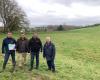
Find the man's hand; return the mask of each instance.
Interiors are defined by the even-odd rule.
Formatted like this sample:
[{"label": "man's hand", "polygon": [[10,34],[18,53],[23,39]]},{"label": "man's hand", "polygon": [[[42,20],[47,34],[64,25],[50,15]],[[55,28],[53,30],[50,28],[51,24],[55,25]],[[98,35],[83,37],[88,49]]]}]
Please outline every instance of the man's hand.
[{"label": "man's hand", "polygon": [[45,56],[42,57],[45,58]]},{"label": "man's hand", "polygon": [[41,53],[43,52],[41,51],[40,51]]},{"label": "man's hand", "polygon": [[28,51],[28,55],[30,52],[31,51]]},{"label": "man's hand", "polygon": [[43,52],[41,48],[40,52]]}]

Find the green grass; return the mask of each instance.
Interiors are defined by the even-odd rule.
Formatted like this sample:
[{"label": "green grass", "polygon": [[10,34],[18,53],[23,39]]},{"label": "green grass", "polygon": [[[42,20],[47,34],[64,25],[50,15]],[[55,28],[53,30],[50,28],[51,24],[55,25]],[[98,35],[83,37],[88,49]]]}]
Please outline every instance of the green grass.
[{"label": "green grass", "polygon": [[[48,33],[43,32],[39,34],[41,39],[42,39],[43,43],[45,42],[45,37],[47,36],[51,36],[54,43],[55,43],[57,52],[56,55],[56,61],[55,59],[56,68],[57,72],[55,73],[49,72],[51,71],[46,71],[47,65],[46,67],[46,62],[43,58],[41,53],[40,55],[40,66],[39,70],[35,70],[35,69],[31,72],[28,71],[29,67],[29,63],[30,59],[28,55],[27,64],[24,69],[19,69],[21,68],[16,67],[17,71],[12,74],[9,72],[12,66],[11,63],[11,58],[8,64],[5,72],[4,73],[0,73],[0,80],[100,80],[100,27],[94,27],[92,28],[86,28],[73,30],[69,31],[59,32],[46,32]],[[0,46],[3,38],[7,36],[4,34],[0,34]],[[0,69],[2,69],[2,65],[3,61],[2,55],[1,54],[0,61]],[[16,33],[15,35],[14,33],[14,36],[17,40],[17,37],[20,35]],[[27,34],[28,38],[29,38],[33,35],[31,34]]]}]

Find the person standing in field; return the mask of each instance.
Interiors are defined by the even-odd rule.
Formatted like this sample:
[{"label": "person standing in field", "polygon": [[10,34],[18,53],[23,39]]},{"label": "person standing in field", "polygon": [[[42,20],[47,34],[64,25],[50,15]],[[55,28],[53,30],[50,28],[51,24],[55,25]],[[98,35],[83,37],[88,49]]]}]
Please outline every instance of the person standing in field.
[{"label": "person standing in field", "polygon": [[21,32],[21,36],[20,37],[17,41],[16,46],[16,50],[18,53],[18,62],[19,60],[18,65],[20,67],[21,67],[25,65],[26,63],[26,59],[28,51],[28,39],[26,37],[24,32]]},{"label": "person standing in field", "polygon": [[31,64],[30,62],[31,66],[29,70],[30,71],[34,70],[33,69],[34,61],[35,56],[36,58],[36,69],[40,68],[39,67],[39,56],[40,50],[42,53],[42,43],[40,39],[41,38],[39,38],[37,33],[34,33],[33,36],[29,41],[29,49],[31,56]]},{"label": "person standing in field", "polygon": [[3,68],[2,72],[5,70],[6,66],[7,63],[10,55],[11,55],[13,67],[12,69],[12,73],[15,69],[16,64],[15,57],[16,44],[16,40],[12,37],[12,32],[8,32],[7,37],[3,40],[2,47],[2,52],[4,59]]},{"label": "person standing in field", "polygon": [[55,46],[51,41],[50,37],[46,37],[46,43],[44,44],[43,51],[43,57],[46,58],[47,63],[48,67],[48,70],[52,70],[52,72],[55,72],[55,64],[54,63],[56,50],[55,52]]}]

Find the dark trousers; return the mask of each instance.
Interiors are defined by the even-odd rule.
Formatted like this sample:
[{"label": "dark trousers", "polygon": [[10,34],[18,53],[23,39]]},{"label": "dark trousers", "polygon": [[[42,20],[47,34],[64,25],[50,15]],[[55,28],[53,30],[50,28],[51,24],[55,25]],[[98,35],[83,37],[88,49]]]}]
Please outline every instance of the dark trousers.
[{"label": "dark trousers", "polygon": [[16,64],[15,57],[15,52],[11,52],[9,53],[5,53],[4,61],[3,65],[3,69],[7,68],[6,67],[6,65],[11,54],[12,61],[13,67],[14,69]]},{"label": "dark trousers", "polygon": [[31,52],[31,69],[33,69],[34,62],[34,58],[36,58],[36,67],[38,70],[39,64],[39,52]]},{"label": "dark trousers", "polygon": [[47,61],[48,69],[51,70],[55,71],[55,67],[54,60],[49,60]]}]

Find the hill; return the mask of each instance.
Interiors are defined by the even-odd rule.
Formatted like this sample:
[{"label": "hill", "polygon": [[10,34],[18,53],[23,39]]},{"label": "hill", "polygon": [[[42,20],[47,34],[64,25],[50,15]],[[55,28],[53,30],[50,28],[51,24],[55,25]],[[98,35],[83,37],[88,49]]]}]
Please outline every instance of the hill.
[{"label": "hill", "polygon": [[[16,68],[17,71],[12,74],[9,71],[11,67],[11,60],[10,60],[6,70],[4,73],[0,73],[0,80],[100,80],[100,26],[98,27],[94,27],[78,29],[68,31],[58,32],[46,32],[48,33],[42,32],[41,31],[40,36],[43,42],[45,42],[45,37],[49,35],[50,36],[51,36],[54,43],[55,43],[57,52],[56,55],[56,59],[55,64],[56,62],[56,68],[57,72],[55,73],[49,72],[51,71],[46,71],[47,65],[46,67],[46,63],[42,56],[42,54],[40,54],[40,66],[39,70],[35,70],[35,69],[31,72],[28,71],[29,67],[29,60],[30,62],[29,53],[28,55],[27,62],[27,66],[24,67],[26,68],[21,69],[17,67]],[[2,39],[7,35],[5,34],[0,34],[0,46],[2,42]],[[3,59],[1,54],[0,59],[0,68],[1,70],[2,66]],[[14,36],[17,39],[19,35],[17,34],[19,33],[15,33]],[[30,38],[32,35],[33,34],[28,34],[26,35]]]}]

